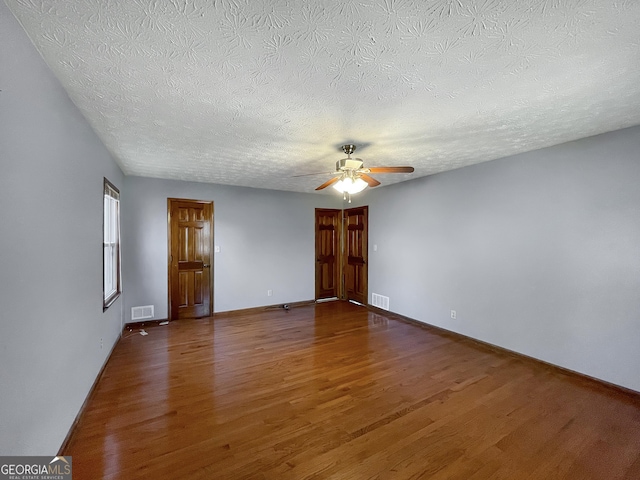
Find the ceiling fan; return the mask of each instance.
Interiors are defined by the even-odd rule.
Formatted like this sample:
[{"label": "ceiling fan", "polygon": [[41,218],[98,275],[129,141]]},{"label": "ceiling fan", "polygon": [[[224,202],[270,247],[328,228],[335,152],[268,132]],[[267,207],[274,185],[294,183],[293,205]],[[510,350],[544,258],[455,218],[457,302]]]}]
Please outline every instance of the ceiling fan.
[{"label": "ceiling fan", "polygon": [[351,200],[350,195],[363,191],[367,186],[372,187],[380,185],[379,181],[369,175],[371,173],[410,173],[414,172],[414,168],[410,166],[382,167],[365,167],[361,158],[352,158],[351,155],[355,150],[356,146],[352,144],[346,144],[341,147],[347,157],[336,162],[336,171],[332,172],[335,176],[316,188],[316,191],[322,190],[327,187],[333,185],[334,188],[343,194],[345,199]]}]

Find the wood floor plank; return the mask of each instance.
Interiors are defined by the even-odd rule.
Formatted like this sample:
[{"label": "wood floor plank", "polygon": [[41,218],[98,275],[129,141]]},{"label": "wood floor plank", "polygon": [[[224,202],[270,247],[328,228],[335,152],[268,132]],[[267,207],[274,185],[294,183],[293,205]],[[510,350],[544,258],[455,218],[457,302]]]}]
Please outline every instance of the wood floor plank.
[{"label": "wood floor plank", "polygon": [[627,394],[592,381],[576,378],[532,360],[497,351],[464,338],[422,327],[342,301],[294,308],[173,322],[169,325],[147,328],[147,337],[131,332],[120,340],[63,453],[73,456],[74,478],[101,479],[330,479],[540,479],[638,479],[640,470],[640,395]]}]

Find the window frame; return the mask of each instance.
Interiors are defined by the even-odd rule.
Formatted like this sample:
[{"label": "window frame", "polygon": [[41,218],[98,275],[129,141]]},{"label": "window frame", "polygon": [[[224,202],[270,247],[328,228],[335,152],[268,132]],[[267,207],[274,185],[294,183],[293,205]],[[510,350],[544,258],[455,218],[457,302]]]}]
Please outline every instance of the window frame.
[{"label": "window frame", "polygon": [[[116,300],[122,294],[121,281],[120,229],[121,220],[120,209],[120,192],[118,188],[106,178],[104,178],[103,187],[103,287],[103,311],[107,310]],[[107,278],[108,273],[111,273],[113,278],[108,283]],[[107,256],[107,249],[111,250]],[[108,285],[110,287],[107,292]]]}]

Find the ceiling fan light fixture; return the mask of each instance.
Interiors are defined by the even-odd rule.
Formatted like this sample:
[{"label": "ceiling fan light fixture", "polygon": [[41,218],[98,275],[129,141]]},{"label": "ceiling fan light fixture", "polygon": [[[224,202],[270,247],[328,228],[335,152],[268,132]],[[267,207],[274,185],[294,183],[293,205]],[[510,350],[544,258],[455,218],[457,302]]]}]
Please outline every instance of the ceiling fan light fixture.
[{"label": "ceiling fan light fixture", "polygon": [[351,155],[355,150],[355,145],[351,144],[341,146],[343,150],[348,156],[336,162],[336,171],[333,172],[335,176],[315,189],[317,191],[332,186],[339,192],[343,194],[343,199],[348,199],[351,203],[351,195],[361,192],[368,186],[372,188],[381,185],[381,182],[370,176],[369,173],[412,173],[415,168],[408,166],[392,166],[365,168],[362,159],[358,158],[352,158]]},{"label": "ceiling fan light fixture", "polygon": [[362,178],[358,177],[354,179],[346,175],[333,185],[334,188],[341,193],[355,194],[360,192],[364,190],[368,185]]}]

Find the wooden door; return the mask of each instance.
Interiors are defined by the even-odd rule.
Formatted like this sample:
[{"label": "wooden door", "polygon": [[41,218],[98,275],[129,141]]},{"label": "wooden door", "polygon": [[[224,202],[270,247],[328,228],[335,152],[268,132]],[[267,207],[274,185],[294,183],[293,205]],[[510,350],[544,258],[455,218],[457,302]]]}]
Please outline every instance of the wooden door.
[{"label": "wooden door", "polygon": [[316,279],[315,283],[316,295],[316,300],[336,297],[340,297],[340,285],[339,280],[340,276],[341,258],[340,254],[341,244],[341,225],[342,211],[331,209],[315,209],[315,248],[316,262],[315,273]]},{"label": "wooden door", "polygon": [[209,316],[213,314],[212,245],[213,202],[208,202],[180,199],[168,199],[169,249],[169,319],[195,318]]},{"label": "wooden door", "polygon": [[368,299],[368,206],[353,208],[344,210],[344,230],[345,234],[344,261],[344,279],[345,299],[352,300],[367,305]]}]

